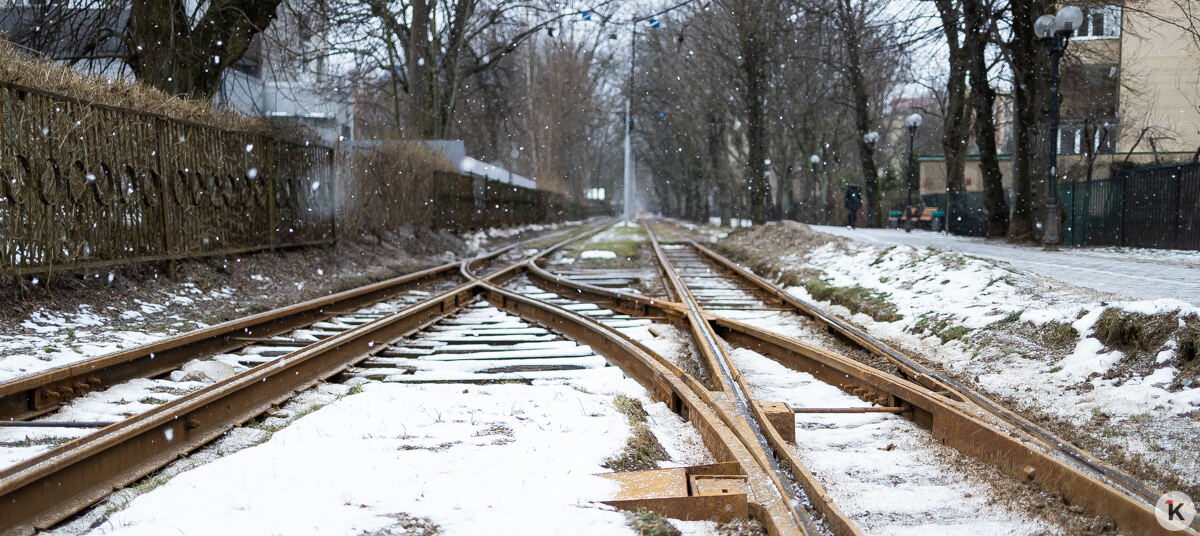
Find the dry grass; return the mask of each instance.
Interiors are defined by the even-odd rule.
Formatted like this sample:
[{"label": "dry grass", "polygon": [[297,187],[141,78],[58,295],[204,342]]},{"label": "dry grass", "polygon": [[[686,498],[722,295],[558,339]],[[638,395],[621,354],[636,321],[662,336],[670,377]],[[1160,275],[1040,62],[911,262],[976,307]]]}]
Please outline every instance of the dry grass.
[{"label": "dry grass", "polygon": [[214,111],[209,103],[175,97],[147,85],[116,80],[80,73],[68,67],[30,56],[0,38],[0,80],[7,82],[63,95],[88,102],[127,108],[228,129],[265,131],[269,126],[264,120],[231,113]]},{"label": "dry grass", "polygon": [[892,322],[900,320],[904,317],[899,314],[895,305],[888,300],[889,294],[876,291],[857,285],[850,287],[841,287],[833,285],[823,280],[814,278],[804,282],[805,287],[816,301],[828,301],[835,304],[844,306],[854,313],[864,313],[881,322]]},{"label": "dry grass", "polygon": [[1174,388],[1194,388],[1200,385],[1200,317],[1192,315],[1184,318],[1185,325],[1176,333],[1177,357],[1175,365],[1180,371],[1176,378]]},{"label": "dry grass", "polygon": [[1047,347],[1060,350],[1073,348],[1079,339],[1079,334],[1070,324],[1058,322],[1048,322],[1043,329],[1042,338]]},{"label": "dry grass", "polygon": [[626,415],[631,425],[644,424],[648,416],[644,408],[638,400],[624,395],[618,395],[614,400],[615,407],[622,413]]},{"label": "dry grass", "polygon": [[627,416],[629,422],[633,429],[631,435],[622,451],[604,462],[603,466],[618,472],[656,469],[658,461],[670,460],[669,456],[663,447],[646,424],[647,414],[644,408],[638,400],[619,394],[614,400],[614,404],[619,411]]},{"label": "dry grass", "polygon": [[644,509],[639,509],[632,512],[626,512],[627,525],[634,530],[638,536],[681,536],[681,531],[671,524],[668,518],[650,510]]},{"label": "dry grass", "polygon": [[382,241],[406,225],[425,225],[434,220],[433,213],[436,207],[431,202],[436,180],[448,180],[439,173],[455,171],[447,168],[444,159],[437,153],[418,143],[397,141],[368,149],[359,150],[349,155],[341,155],[344,172],[339,175],[338,224],[350,236],[374,235]]},{"label": "dry grass", "polygon": [[717,532],[719,536],[766,536],[768,532],[761,522],[751,519],[738,518],[719,526]]},{"label": "dry grass", "polygon": [[1107,308],[1101,314],[1095,325],[1095,335],[1106,346],[1128,352],[1151,352],[1161,347],[1178,324],[1175,315],[1166,314],[1148,315],[1123,311],[1115,308]]}]

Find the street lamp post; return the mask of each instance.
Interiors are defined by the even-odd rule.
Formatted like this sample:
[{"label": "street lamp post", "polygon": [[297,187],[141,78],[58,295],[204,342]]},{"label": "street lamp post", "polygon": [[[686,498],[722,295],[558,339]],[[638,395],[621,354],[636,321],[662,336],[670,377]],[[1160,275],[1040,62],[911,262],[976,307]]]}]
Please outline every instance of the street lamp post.
[{"label": "street lamp post", "polygon": [[922,116],[916,112],[906,117],[905,122],[909,135],[909,157],[907,179],[907,199],[905,213],[905,231],[910,233],[913,227],[912,216],[913,208],[912,195],[916,161],[915,163],[914,142],[916,129],[919,127],[922,121]]},{"label": "street lamp post", "polygon": [[[871,227],[873,220],[873,215],[875,210],[874,191],[873,185],[875,182],[875,177],[864,177],[867,212],[867,222],[865,227]],[[870,131],[863,135],[863,139],[867,147],[868,156],[872,161],[871,167],[874,168],[874,147],[880,136],[878,132],[874,131]]]},{"label": "street lamp post", "polygon": [[635,17],[631,26],[631,33],[629,86],[625,106],[624,142],[623,149],[624,155],[623,178],[624,202],[624,221],[629,222],[635,221],[637,217],[636,202],[637,204],[636,187],[635,164],[632,153],[631,135],[632,129],[631,104],[634,88],[634,81],[636,54],[636,26],[638,21]]},{"label": "street lamp post", "polygon": [[[823,193],[822,183],[822,178],[818,177],[817,167],[821,164],[821,159],[819,155],[814,154],[810,156],[811,170],[813,178],[813,191],[814,197],[820,196],[813,204],[811,211],[812,217],[812,223],[817,223],[818,219],[818,213],[823,212],[824,200],[824,196],[819,194]],[[828,223],[822,221],[819,223]]]},{"label": "street lamp post", "polygon": [[1065,6],[1054,15],[1046,14],[1037,19],[1034,26],[1035,34],[1042,39],[1052,59],[1051,82],[1052,100],[1051,107],[1049,187],[1042,243],[1045,250],[1056,250],[1061,236],[1057,181],[1057,159],[1061,95],[1059,91],[1059,63],[1072,33],[1079,28],[1083,20],[1082,10],[1075,6]]}]

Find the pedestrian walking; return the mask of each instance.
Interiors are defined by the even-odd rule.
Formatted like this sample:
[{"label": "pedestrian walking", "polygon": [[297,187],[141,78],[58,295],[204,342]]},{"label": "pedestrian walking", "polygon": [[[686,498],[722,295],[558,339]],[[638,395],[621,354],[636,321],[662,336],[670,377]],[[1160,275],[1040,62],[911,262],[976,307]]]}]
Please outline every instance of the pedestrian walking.
[{"label": "pedestrian walking", "polygon": [[847,228],[855,229],[857,217],[857,213],[863,202],[861,189],[857,181],[851,181],[848,185],[845,195],[844,205],[847,211]]}]

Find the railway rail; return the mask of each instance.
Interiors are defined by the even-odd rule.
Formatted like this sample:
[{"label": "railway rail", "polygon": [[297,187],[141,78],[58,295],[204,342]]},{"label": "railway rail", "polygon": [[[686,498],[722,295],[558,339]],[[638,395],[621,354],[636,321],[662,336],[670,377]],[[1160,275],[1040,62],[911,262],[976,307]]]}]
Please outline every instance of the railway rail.
[{"label": "railway rail", "polygon": [[[227,430],[258,415],[304,389],[335,374],[372,353],[375,346],[433,322],[463,304],[476,293],[477,283],[462,276],[462,264],[485,263],[530,245],[574,234],[561,242],[569,242],[599,228],[587,230],[564,230],[526,240],[459,263],[452,263],[288,307],[254,315],[126,351],[51,370],[0,385],[4,421],[17,425],[53,422],[53,412],[70,403],[70,399],[133,379],[159,377],[195,359],[243,351],[237,358],[252,366],[232,377],[202,387],[118,422],[98,422],[101,429],[0,469],[0,534],[25,534],[51,526],[123,486],[218,437]],[[282,336],[305,331],[311,341]]]},{"label": "railway rail", "polygon": [[[858,509],[838,504],[795,447],[801,434],[809,445],[820,442],[806,423],[828,424],[839,419],[899,419],[932,432],[932,438],[1021,481],[1032,481],[1093,513],[1113,519],[1118,528],[1141,534],[1167,533],[1155,522],[1150,489],[959,384],[934,373],[849,324],[791,296],[707,248],[681,237],[662,242],[653,227],[645,226],[658,276],[659,297],[634,292],[641,271],[555,273],[549,261],[554,252],[603,228],[598,226],[534,251],[529,241],[471,259],[274,312],[258,315],[131,351],[92,367],[47,372],[45,385],[0,386],[8,418],[27,419],[47,413],[30,402],[42,390],[107,370],[97,388],[125,378],[161,374],[197,356],[239,355],[244,371],[0,471],[0,533],[27,534],[53,524],[271,407],[302,389],[332,377],[403,383],[530,383],[540,380],[619,374],[632,378],[696,429],[716,464],[610,475],[623,485],[621,495],[606,502],[623,509],[649,508],[680,519],[755,518],[772,534],[864,534]],[[754,323],[753,313],[802,314],[896,370],[882,369]],[[788,403],[764,398],[775,394],[749,366],[756,366],[740,348],[822,383],[837,394],[821,399],[834,404]],[[631,333],[672,326],[683,334],[692,355],[682,357],[660,353]],[[790,389],[809,381],[780,373]],[[170,364],[141,364],[169,354]]]},{"label": "railway rail", "polygon": [[[698,305],[706,323],[723,343],[756,351],[792,369],[805,372],[865,402],[868,406],[829,408],[786,408],[798,415],[872,413],[896,414],[931,431],[934,439],[966,455],[987,463],[1018,481],[1032,481],[1063,497],[1063,501],[1114,521],[1118,528],[1140,534],[1168,533],[1154,519],[1153,502],[1159,494],[1142,483],[949,378],[937,374],[844,321],[790,295],[733,262],[685,237],[661,245],[648,227],[659,266],[666,279],[683,281],[686,291],[668,284],[669,301],[601,288],[554,274],[534,265],[529,272],[542,288],[619,308],[634,315],[679,315],[689,302]],[[825,349],[734,318],[748,311],[789,311],[811,319],[859,349],[891,365],[895,372],[888,372]],[[791,437],[791,420],[758,413],[759,424],[775,418],[780,427],[762,426],[776,456],[792,469],[792,476],[808,492],[809,500],[829,497],[811,474],[773,432],[782,431]],[[856,534],[861,531],[830,501],[814,500],[814,508],[822,512],[835,534]],[[738,383],[746,379],[723,351],[717,355]],[[693,337],[699,340],[707,337],[693,325]],[[773,404],[755,401],[762,408]],[[714,360],[707,357],[710,369]]]}]

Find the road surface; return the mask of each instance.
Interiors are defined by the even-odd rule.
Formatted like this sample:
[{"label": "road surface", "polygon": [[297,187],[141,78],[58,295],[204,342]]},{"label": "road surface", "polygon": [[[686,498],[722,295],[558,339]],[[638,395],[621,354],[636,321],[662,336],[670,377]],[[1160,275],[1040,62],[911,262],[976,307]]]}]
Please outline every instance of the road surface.
[{"label": "road surface", "polygon": [[1200,307],[1200,252],[1188,251],[1119,248],[1065,248],[1056,252],[1046,252],[1039,247],[1011,245],[999,240],[989,240],[973,237],[947,236],[943,234],[918,230],[908,233],[894,229],[855,229],[827,226],[812,226],[819,231],[868,243],[924,247],[961,252],[979,257],[1002,261],[1014,268],[1026,270],[1070,284],[1138,299],[1175,298]]}]

